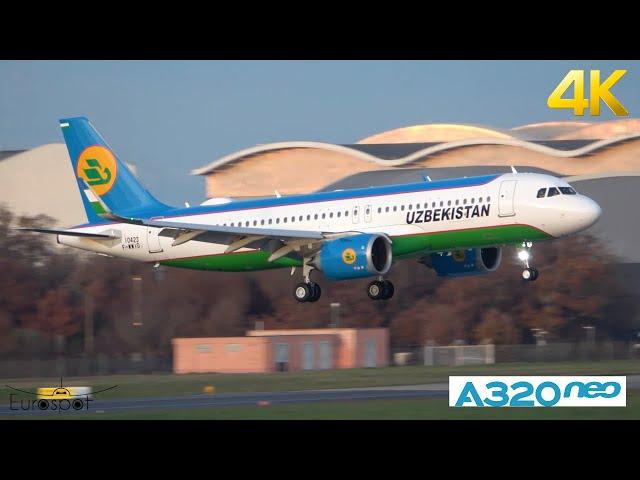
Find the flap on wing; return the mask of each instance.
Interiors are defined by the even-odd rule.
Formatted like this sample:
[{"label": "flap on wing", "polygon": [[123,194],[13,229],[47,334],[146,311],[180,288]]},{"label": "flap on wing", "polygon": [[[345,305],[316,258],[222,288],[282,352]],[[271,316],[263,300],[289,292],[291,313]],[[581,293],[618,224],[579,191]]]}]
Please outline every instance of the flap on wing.
[{"label": "flap on wing", "polygon": [[145,220],[141,223],[148,226],[182,229],[184,230],[214,232],[235,235],[246,235],[286,239],[289,238],[321,240],[326,237],[321,232],[315,231],[295,230],[273,229],[264,228],[236,227],[198,224],[163,220]]},{"label": "flap on wing", "polygon": [[115,232],[111,233],[95,233],[81,232],[65,230],[50,229],[38,228],[30,228],[20,227],[13,230],[27,231],[50,234],[91,238],[110,239],[120,238],[120,235],[116,234]]}]

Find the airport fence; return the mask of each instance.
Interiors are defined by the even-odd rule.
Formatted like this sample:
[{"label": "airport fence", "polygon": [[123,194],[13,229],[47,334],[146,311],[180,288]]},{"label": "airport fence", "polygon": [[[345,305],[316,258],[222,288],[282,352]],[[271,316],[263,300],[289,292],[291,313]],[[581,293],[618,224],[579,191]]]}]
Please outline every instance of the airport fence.
[{"label": "airport fence", "polygon": [[60,357],[49,359],[0,360],[0,378],[24,378],[57,377],[90,376],[96,375],[170,373],[172,369],[172,356],[166,356],[146,354],[115,355],[111,356],[98,354],[94,357]]},{"label": "airport fence", "polygon": [[525,363],[536,362],[594,361],[640,359],[640,344],[636,342],[609,341],[594,343],[585,342],[571,343],[522,344],[508,345],[458,345],[440,346],[434,345],[420,346],[416,345],[396,346],[391,347],[391,361],[393,365],[431,365],[450,366],[476,364],[488,364],[512,362],[521,362]]}]

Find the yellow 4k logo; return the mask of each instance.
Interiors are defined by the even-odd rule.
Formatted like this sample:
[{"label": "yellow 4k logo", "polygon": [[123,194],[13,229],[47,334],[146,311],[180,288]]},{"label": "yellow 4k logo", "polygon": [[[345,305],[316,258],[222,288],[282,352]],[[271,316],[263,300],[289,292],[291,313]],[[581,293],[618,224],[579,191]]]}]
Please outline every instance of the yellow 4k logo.
[{"label": "yellow 4k logo", "polygon": [[[590,70],[589,99],[585,99],[585,74],[584,70],[571,70],[562,80],[549,96],[547,102],[548,107],[554,109],[573,109],[575,116],[583,116],[586,109],[589,108],[590,115],[595,116],[600,116],[600,101],[601,99],[612,111],[616,116],[628,116],[629,112],[626,109],[609,90],[626,74],[627,70],[616,70],[605,80],[601,83],[600,70]],[[563,98],[563,94],[574,84],[574,94],[573,98]]]}]

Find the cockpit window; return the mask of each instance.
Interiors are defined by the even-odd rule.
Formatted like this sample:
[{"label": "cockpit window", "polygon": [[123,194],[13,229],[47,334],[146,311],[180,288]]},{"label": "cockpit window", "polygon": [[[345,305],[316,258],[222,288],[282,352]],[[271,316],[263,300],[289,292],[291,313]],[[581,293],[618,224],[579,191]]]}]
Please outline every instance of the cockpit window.
[{"label": "cockpit window", "polygon": [[556,187],[553,187],[549,188],[547,196],[550,197],[555,196],[560,194],[557,188]]},{"label": "cockpit window", "polygon": [[569,195],[575,195],[576,193],[576,191],[571,187],[559,187],[559,191],[560,190],[562,194]]},{"label": "cockpit window", "polygon": [[538,190],[537,194],[537,198],[544,198],[546,193],[546,188],[542,188]]}]

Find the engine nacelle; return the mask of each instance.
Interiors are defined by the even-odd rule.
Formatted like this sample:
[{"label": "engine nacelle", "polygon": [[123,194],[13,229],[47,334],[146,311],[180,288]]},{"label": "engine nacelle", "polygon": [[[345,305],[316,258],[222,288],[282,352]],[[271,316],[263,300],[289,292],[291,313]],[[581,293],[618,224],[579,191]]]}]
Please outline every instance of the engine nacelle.
[{"label": "engine nacelle", "polygon": [[326,277],[333,280],[352,279],[387,274],[392,262],[392,252],[390,242],[386,236],[378,234],[360,234],[324,242],[319,252],[311,263],[318,269],[324,272]]},{"label": "engine nacelle", "polygon": [[502,249],[499,247],[488,247],[486,248],[468,249],[449,252],[435,253],[421,259],[422,263],[435,270],[438,276],[447,277],[456,277],[483,274],[494,271],[498,268],[501,262],[502,254]]}]

